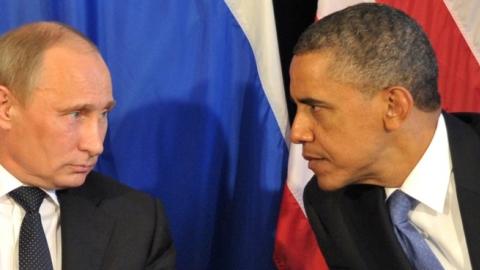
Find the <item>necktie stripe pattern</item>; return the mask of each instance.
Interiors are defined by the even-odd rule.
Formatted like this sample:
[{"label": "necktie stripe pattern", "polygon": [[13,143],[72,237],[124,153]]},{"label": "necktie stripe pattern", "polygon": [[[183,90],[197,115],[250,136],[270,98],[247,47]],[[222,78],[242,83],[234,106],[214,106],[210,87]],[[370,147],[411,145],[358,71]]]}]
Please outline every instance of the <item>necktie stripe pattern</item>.
[{"label": "necktie stripe pattern", "polygon": [[418,203],[417,201],[400,190],[396,190],[389,198],[387,203],[389,208],[390,214],[394,227],[395,234],[410,262],[413,267],[418,270],[439,270],[443,268],[436,257],[428,246],[426,242],[418,231],[410,222],[408,217],[409,211],[415,207]]},{"label": "necktie stripe pattern", "polygon": [[20,187],[10,192],[9,195],[20,205],[25,209],[26,213],[21,225],[19,241],[19,270],[53,270],[50,254],[46,238],[43,229],[39,212],[40,205],[41,205],[46,194],[42,190],[34,187]]}]

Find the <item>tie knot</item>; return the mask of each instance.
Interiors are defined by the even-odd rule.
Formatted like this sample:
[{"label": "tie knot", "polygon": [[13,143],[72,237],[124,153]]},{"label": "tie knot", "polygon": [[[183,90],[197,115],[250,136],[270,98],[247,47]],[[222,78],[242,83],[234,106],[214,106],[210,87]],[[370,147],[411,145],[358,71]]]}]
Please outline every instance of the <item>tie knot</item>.
[{"label": "tie knot", "polygon": [[30,212],[38,212],[39,208],[42,203],[45,196],[46,195],[44,191],[36,187],[30,187],[22,186],[10,192],[9,195],[19,204],[23,207],[25,211]]},{"label": "tie knot", "polygon": [[392,220],[393,224],[398,224],[404,222],[408,220],[408,214],[411,209],[416,206],[418,202],[413,198],[406,194],[402,190],[398,189],[389,197],[387,202]]}]

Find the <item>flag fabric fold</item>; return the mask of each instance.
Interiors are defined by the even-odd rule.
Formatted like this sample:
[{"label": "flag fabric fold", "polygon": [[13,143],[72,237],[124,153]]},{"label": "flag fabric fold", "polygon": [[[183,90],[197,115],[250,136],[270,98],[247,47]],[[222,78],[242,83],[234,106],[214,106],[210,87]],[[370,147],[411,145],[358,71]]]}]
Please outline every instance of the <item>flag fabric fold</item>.
[{"label": "flag fabric fold", "polygon": [[109,128],[105,144],[105,150],[98,163],[97,169],[133,187],[150,193],[163,201],[170,223],[177,251],[178,269],[274,269],[273,256],[274,234],[283,184],[285,179],[288,150],[285,136],[288,132],[288,122],[272,5],[271,1],[175,0],[153,1],[114,0],[96,1],[70,0],[65,1],[21,0],[4,0],[0,9],[0,32],[24,23],[39,20],[55,20],[69,24],[86,34],[97,44],[111,71],[116,107],[109,116]]}]

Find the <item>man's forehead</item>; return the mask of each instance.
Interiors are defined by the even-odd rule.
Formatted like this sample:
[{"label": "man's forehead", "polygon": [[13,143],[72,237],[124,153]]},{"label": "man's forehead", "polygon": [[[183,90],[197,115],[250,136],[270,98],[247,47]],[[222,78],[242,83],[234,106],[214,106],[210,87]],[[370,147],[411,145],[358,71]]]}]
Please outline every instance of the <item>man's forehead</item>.
[{"label": "man's forehead", "polygon": [[313,53],[308,53],[296,55],[294,57],[291,64],[290,69],[291,82],[296,83],[308,83],[312,80],[325,78],[330,65],[330,58],[321,53],[311,52]]},{"label": "man's forehead", "polygon": [[313,50],[304,52],[294,55],[293,59],[308,60],[315,59],[316,61],[329,62],[335,59],[336,55],[335,50],[331,49],[322,49],[320,50]]},{"label": "man's forehead", "polygon": [[[103,92],[111,92],[111,80],[108,68],[101,57],[96,51],[82,52],[72,50],[72,48],[63,46],[58,46],[50,48],[46,51],[43,57],[41,66],[39,68],[36,80],[35,87],[46,91],[51,90],[59,94],[63,92],[77,92],[79,91],[88,93]],[[67,93],[71,95],[76,93]]]}]

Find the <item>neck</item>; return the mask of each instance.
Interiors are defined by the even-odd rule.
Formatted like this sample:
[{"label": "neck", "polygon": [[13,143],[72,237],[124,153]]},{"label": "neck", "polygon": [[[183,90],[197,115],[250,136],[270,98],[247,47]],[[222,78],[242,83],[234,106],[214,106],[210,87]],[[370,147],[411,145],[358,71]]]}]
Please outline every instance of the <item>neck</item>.
[{"label": "neck", "polygon": [[381,182],[380,185],[386,187],[398,187],[402,186],[405,180],[421,159],[431,143],[436,130],[440,114],[440,110],[433,112],[423,112],[415,109],[399,130],[396,130],[393,135],[393,146],[388,153],[388,157],[384,159],[383,166]]}]

